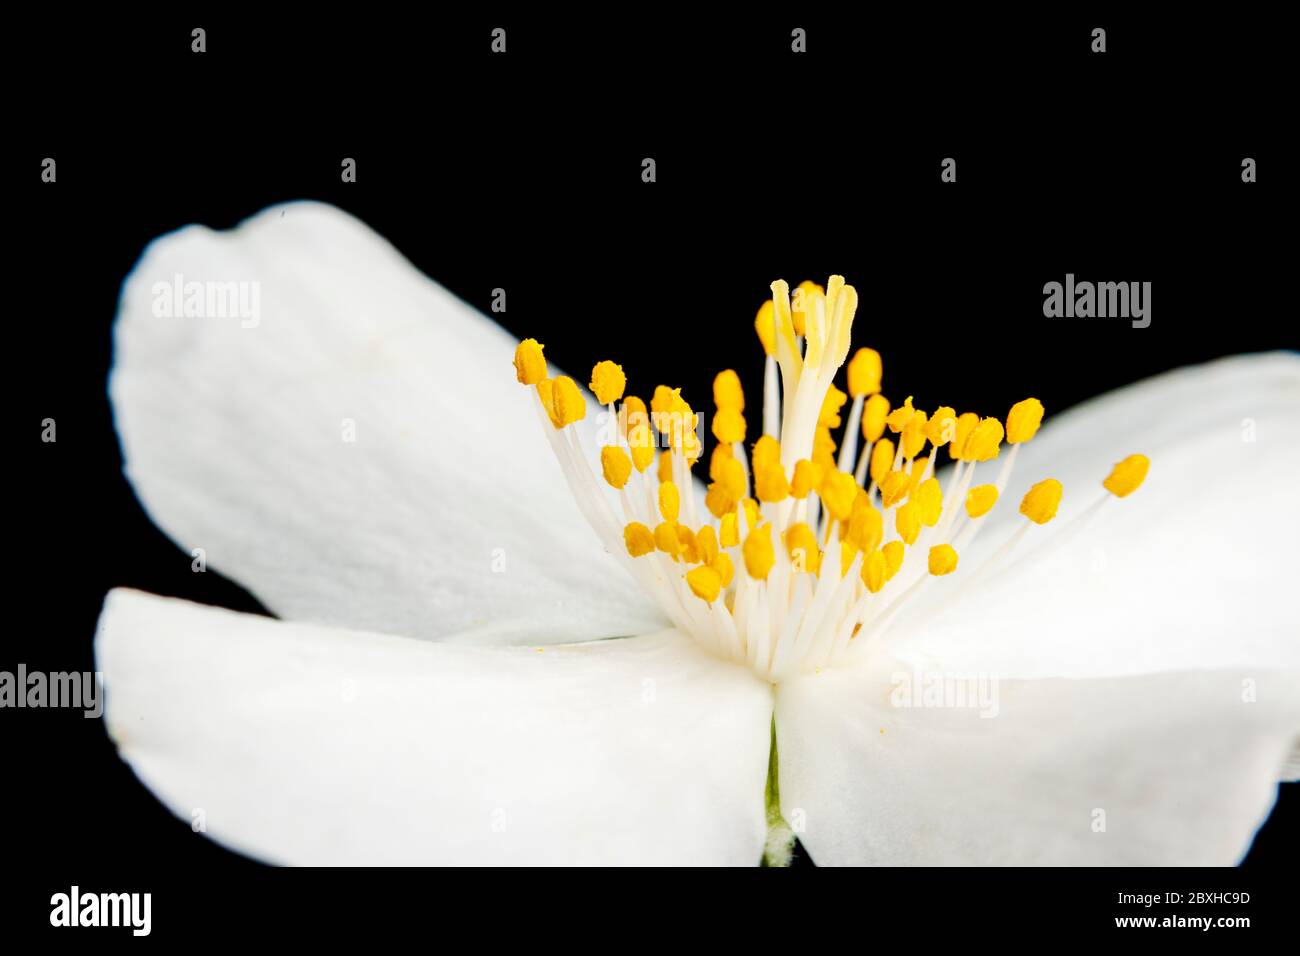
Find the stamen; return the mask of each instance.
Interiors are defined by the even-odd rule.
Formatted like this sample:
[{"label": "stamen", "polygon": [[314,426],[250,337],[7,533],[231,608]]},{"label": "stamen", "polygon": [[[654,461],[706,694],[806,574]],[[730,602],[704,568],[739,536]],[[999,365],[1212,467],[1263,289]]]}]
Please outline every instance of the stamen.
[{"label": "stamen", "polygon": [[999,495],[999,489],[993,484],[984,484],[970,489],[967,494],[965,506],[968,517],[974,519],[981,517],[989,512],[997,502]]},{"label": "stamen", "polygon": [[692,592],[707,603],[712,604],[718,597],[722,587],[722,580],[719,574],[712,566],[702,565],[693,569],[686,574],[686,581]]},{"label": "stamen", "polygon": [[958,563],[958,555],[952,546],[947,543],[931,547],[928,558],[929,573],[936,576],[941,576],[949,574],[956,570]]},{"label": "stamen", "polygon": [[1149,468],[1149,460],[1145,455],[1134,454],[1117,463],[1103,484],[1107,491],[1120,498],[1126,497],[1138,489],[1144,481]]},{"label": "stamen", "polygon": [[622,398],[626,387],[626,377],[622,367],[610,361],[606,360],[598,363],[593,369],[589,387],[600,404],[608,406]]},{"label": "stamen", "polygon": [[1007,416],[1006,435],[1007,442],[1014,445],[1029,441],[1035,436],[1041,424],[1045,409],[1037,398],[1028,398],[1014,405]]},{"label": "stamen", "polygon": [[743,548],[743,554],[747,572],[755,580],[766,580],[775,562],[775,555],[771,539],[771,524],[761,524],[747,535]]},{"label": "stamen", "polygon": [[1020,506],[1020,512],[1036,524],[1045,524],[1056,516],[1063,490],[1061,483],[1055,479],[1046,479],[1035,484],[1024,497]]},{"label": "stamen", "polygon": [[544,346],[539,343],[534,339],[529,338],[521,341],[517,347],[514,360],[518,382],[527,385],[536,385],[547,377],[547,368],[543,353]]},{"label": "stamen", "polygon": [[677,522],[680,512],[680,497],[675,483],[668,481],[660,484],[658,495],[658,504],[661,515],[665,521]]},{"label": "stamen", "polygon": [[558,429],[585,418],[587,407],[586,402],[573,379],[566,376],[561,376],[553,380],[546,394],[547,410],[554,426]]},{"label": "stamen", "polygon": [[606,446],[601,448],[601,460],[603,476],[610,485],[617,489],[621,489],[625,486],[632,471],[632,461],[626,452],[620,446]]},{"label": "stamen", "polygon": [[624,537],[625,545],[629,555],[634,558],[652,553],[656,546],[654,535],[647,526],[639,522],[631,522],[624,527]]},{"label": "stamen", "polygon": [[[738,374],[729,368],[716,375],[704,522],[697,520],[693,468],[703,451],[697,432],[700,420],[679,389],[658,385],[647,403],[626,392],[627,376],[615,361],[600,361],[592,369],[588,387],[617,428],[599,451],[600,475],[590,465],[578,430],[567,427],[586,418],[587,402],[574,379],[549,375],[542,345],[532,338],[520,342],[513,357],[517,382],[536,388],[536,412],[579,508],[610,551],[651,594],[671,620],[712,653],[747,664],[770,681],[836,664],[885,640],[904,609],[918,604],[932,582],[955,574],[967,586],[1002,566],[1031,528],[1056,517],[1063,488],[1053,478],[1036,483],[1019,505],[1026,520],[975,573],[958,569],[958,560],[1003,495],[1021,444],[1033,439],[1042,424],[1043,405],[1034,397],[1015,404],[1003,421],[942,405],[929,415],[908,398],[896,407],[880,392],[882,365],[879,352],[860,347],[845,368],[844,391],[834,381],[848,358],[858,293],[837,275],[824,285],[772,283],[772,297],[759,308],[754,325],[765,356],[762,433],[746,455],[745,399]],[[1103,483],[1108,493],[1049,541],[1058,548],[1111,497],[1127,497],[1143,483],[1149,462],[1136,454],[1117,464]],[[1001,458],[996,481],[974,485],[977,465]],[[939,449],[946,446],[954,465],[944,485],[935,473]],[[949,601],[956,596],[949,585],[933,585]],[[943,600],[923,605],[933,614]]]}]

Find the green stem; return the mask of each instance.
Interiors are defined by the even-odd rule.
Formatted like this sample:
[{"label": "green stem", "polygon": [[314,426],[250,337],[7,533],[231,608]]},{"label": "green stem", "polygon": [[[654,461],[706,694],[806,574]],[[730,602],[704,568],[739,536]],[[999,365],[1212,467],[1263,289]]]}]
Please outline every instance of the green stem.
[{"label": "green stem", "polygon": [[782,816],[780,805],[778,757],[775,718],[773,714],[768,771],[765,789],[767,836],[760,865],[767,867],[783,867],[790,864],[796,835]]}]

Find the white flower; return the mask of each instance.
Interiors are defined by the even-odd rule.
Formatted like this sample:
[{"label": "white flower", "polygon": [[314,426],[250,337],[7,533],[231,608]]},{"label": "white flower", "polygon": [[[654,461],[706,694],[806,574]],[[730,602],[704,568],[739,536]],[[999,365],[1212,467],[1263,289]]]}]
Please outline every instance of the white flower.
[{"label": "white flower", "polygon": [[[887,624],[855,575],[851,600],[823,617],[868,622],[847,646],[819,628],[777,668],[778,633],[756,652],[720,596],[708,604],[689,592],[670,558],[603,548],[579,511],[622,505],[565,460],[575,500],[553,458],[599,410],[560,433],[538,423],[538,399],[510,377],[514,339],[425,277],[364,225],[329,207],[301,204],[269,210],[226,234],[192,226],[153,243],[123,288],[111,391],[128,474],[151,518],[186,552],[201,548],[210,566],[244,585],[283,621],[122,590],[108,595],[96,643],[113,739],[141,779],[176,814],[232,848],[281,863],[757,863],[770,830],[765,796],[775,728],[779,805],[770,852],[779,859],[788,822],[818,864],[1187,864],[1236,862],[1273,804],[1279,779],[1296,776],[1300,712],[1300,638],[1293,605],[1300,439],[1300,360],[1291,353],[1235,358],[1163,375],[1061,414],[1019,452],[1017,470],[976,541],[923,529],[921,541],[961,540],[959,573],[929,582],[913,560],[878,596],[911,594]],[[155,283],[257,282],[260,317],[161,317],[153,307]],[[970,575],[1027,521],[1013,508],[1033,478],[1058,477],[1067,491],[1057,522],[1019,534],[1030,560],[998,558],[985,575]],[[997,695],[991,708],[917,706],[930,677],[988,676]],[[1111,463],[1135,450],[1154,462],[1140,495],[1087,512]],[[782,450],[790,469],[816,427],[789,402]],[[775,591],[748,578],[738,546],[731,595]],[[806,619],[768,607],[773,625]],[[778,540],[773,574],[790,573]]]}]

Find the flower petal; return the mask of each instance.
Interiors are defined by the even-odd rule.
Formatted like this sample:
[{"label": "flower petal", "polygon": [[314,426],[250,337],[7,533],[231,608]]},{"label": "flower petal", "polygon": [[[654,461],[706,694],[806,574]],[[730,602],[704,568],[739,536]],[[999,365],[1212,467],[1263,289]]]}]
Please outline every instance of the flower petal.
[{"label": "flower petal", "polygon": [[1238,862],[1275,800],[1279,772],[1300,726],[1300,674],[1261,673],[1251,677],[1255,701],[1247,702],[1242,673],[1208,672],[1084,680],[1000,681],[986,720],[978,707],[902,707],[901,689],[920,690],[934,674],[916,674],[883,659],[868,670],[839,670],[781,686],[776,715],[782,808],[816,863],[835,865],[1224,865]]},{"label": "flower petal", "polygon": [[[962,572],[932,584],[893,627],[896,654],[925,667],[994,671],[1005,677],[1079,677],[1241,667],[1300,668],[1300,637],[1293,610],[1294,549],[1300,538],[1300,512],[1295,489],[1300,467],[1300,355],[1279,353],[1235,358],[1167,374],[1109,395],[1063,416],[1026,447],[1016,466],[1018,480],[973,550],[962,555]],[[1061,478],[1067,493],[1058,518],[1048,526],[1030,528],[1018,559],[965,588],[965,578],[1024,521],[1014,507],[1026,486],[1048,475]],[[1089,523],[1057,549],[1051,546],[1077,514],[1105,495],[1100,484],[1114,462],[1135,451],[1150,456],[1148,481],[1130,498],[1107,500]]]},{"label": "flower petal", "polygon": [[108,728],[125,760],[173,813],[188,822],[201,812],[208,834],[227,846],[271,861],[296,864],[756,864],[766,834],[763,796],[770,742],[771,690],[743,669],[707,657],[677,632],[546,649],[461,646],[277,621],[119,589],[108,595],[97,639],[98,664],[106,679]]},{"label": "flower petal", "polygon": [[[416,270],[394,248],[358,221],[329,206],[301,203],[272,208],[224,234],[194,225],[153,242],[124,285],[116,331],[116,366],[109,385],[128,474],[151,518],[186,551],[203,547],[209,566],[239,581],[281,617],[412,636],[538,643],[641,633],[666,626],[666,618],[603,550],[567,490],[533,407],[537,396],[514,379],[512,337]],[[173,315],[192,291],[220,291],[220,286],[187,287],[191,283],[228,283],[246,293],[242,308],[201,297],[207,317]]]}]

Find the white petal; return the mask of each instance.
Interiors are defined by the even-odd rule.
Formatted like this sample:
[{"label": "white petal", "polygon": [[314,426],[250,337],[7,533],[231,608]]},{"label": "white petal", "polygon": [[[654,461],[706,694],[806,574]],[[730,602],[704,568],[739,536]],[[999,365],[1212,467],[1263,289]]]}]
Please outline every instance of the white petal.
[{"label": "white petal", "polygon": [[980,709],[893,707],[891,681],[901,669],[882,660],[865,673],[844,669],[780,687],[776,703],[781,804],[786,820],[804,824],[800,838],[816,863],[835,865],[1225,865],[1238,862],[1275,800],[1279,772],[1300,726],[1300,674],[1254,674],[1255,703],[1244,702],[1242,673],[1206,672],[1105,679],[1000,681],[993,716],[982,719]]},{"label": "white petal", "polygon": [[[382,238],[336,208],[305,203],[272,208],[225,233],[192,226],[153,242],[125,284],[116,331],[116,365],[110,388],[128,474],[152,519],[186,551],[203,547],[209,566],[239,581],[281,617],[420,637],[469,636],[486,641],[543,643],[641,633],[666,626],[666,620],[601,546],[573,502],[536,416],[534,391],[516,384],[512,364],[514,340],[489,320],[419,273]],[[154,302],[167,300],[177,275],[187,282],[257,283],[261,301],[228,318],[157,317]]]},{"label": "white petal", "polygon": [[[1300,536],[1300,356],[1280,353],[1226,360],[1161,376],[1097,400],[1045,427],[1016,463],[1018,478],[997,510],[997,525],[983,529],[975,550],[962,554],[958,573],[933,583],[895,629],[897,653],[926,667],[995,671],[1007,677],[1094,676],[1237,667],[1300,667],[1300,631],[1294,619],[1294,547]],[[1060,516],[1048,526],[1031,528],[1021,548],[1024,558],[964,589],[964,578],[1025,519],[1016,513],[1021,493],[1032,481],[1059,476],[1066,488]],[[1152,462],[1147,482],[1129,498],[1108,500],[1083,531],[1046,554],[1032,548],[1059,535],[1075,515],[1104,494],[1099,484],[1114,462],[1135,451],[1147,454]]]},{"label": "white petal", "polygon": [[743,670],[705,656],[676,632],[547,649],[460,646],[275,621],[119,589],[108,596],[97,639],[98,665],[105,675],[108,727],[124,758],[171,811],[188,823],[201,810],[209,835],[229,847],[275,862],[298,864],[755,864],[766,834],[763,800],[771,727],[771,689]]},{"label": "white petal", "polygon": [[1278,779],[1284,782],[1300,782],[1300,736],[1294,742]]}]

